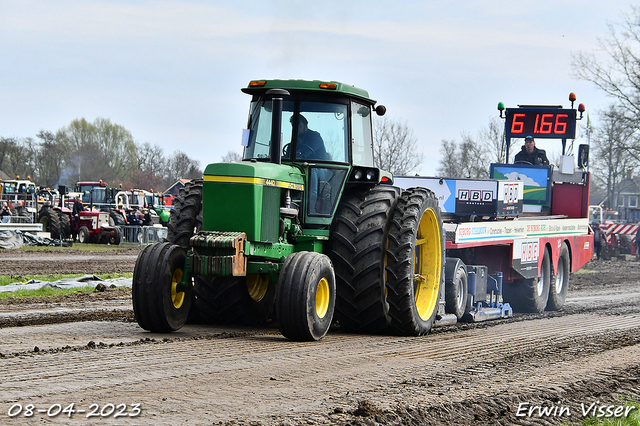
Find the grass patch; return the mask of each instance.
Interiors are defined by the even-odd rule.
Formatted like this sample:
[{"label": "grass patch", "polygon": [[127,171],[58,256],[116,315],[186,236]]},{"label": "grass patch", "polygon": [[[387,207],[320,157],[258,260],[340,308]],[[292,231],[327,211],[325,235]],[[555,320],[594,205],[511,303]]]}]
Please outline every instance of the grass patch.
[{"label": "grass patch", "polygon": [[[58,296],[70,294],[86,293],[90,293],[94,291],[94,286],[87,286],[85,287],[65,289],[45,288],[34,290],[20,290],[12,292],[4,292],[0,293],[0,299],[34,297],[41,297]],[[46,275],[35,275],[26,277],[18,276],[0,276],[0,286],[2,286],[18,282],[25,283],[32,279],[42,281],[46,281],[50,282],[59,280],[65,278],[77,278],[87,274],[48,274]],[[133,273],[110,273],[108,274],[102,274],[98,277],[102,279],[127,278],[132,278]]]},{"label": "grass patch", "polygon": [[[631,407],[628,417],[621,417],[617,418],[611,417],[607,418],[601,417],[588,417],[575,424],[585,426],[640,426],[640,401],[635,401],[622,397],[614,402],[605,404],[608,405],[614,405],[613,410],[619,406],[627,407]],[[606,415],[606,410],[604,414]]]}]

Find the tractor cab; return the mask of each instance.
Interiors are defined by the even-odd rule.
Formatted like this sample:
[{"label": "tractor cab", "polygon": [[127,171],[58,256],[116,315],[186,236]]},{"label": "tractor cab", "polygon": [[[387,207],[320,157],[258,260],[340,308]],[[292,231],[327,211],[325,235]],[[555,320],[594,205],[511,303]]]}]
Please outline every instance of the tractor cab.
[{"label": "tractor cab", "polygon": [[[329,226],[345,184],[360,182],[378,184],[383,177],[391,183],[391,176],[374,167],[373,154],[371,112],[375,104],[366,91],[342,83],[294,80],[261,80],[252,82],[242,91],[253,96],[251,103],[247,127],[243,134],[244,161],[281,164],[292,167],[292,173],[302,176],[304,191],[294,189],[291,194],[292,208],[301,210],[304,223]],[[380,115],[384,114],[385,108],[380,106],[374,110]]]}]

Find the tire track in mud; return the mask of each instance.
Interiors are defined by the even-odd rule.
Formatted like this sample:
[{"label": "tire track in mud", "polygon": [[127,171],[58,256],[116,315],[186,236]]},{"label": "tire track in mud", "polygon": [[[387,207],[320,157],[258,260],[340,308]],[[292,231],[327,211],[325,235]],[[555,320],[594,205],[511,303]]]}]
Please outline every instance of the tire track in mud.
[{"label": "tire track in mud", "polygon": [[[367,400],[382,412],[392,410],[394,406],[419,407],[441,404],[443,399],[453,405],[507,391],[532,395],[552,388],[565,389],[576,382],[576,373],[585,380],[603,381],[601,376],[589,374],[569,362],[579,357],[592,357],[611,348],[619,355],[622,347],[637,360],[640,356],[637,336],[640,329],[640,315],[620,316],[571,315],[563,317],[499,325],[484,329],[474,329],[415,338],[384,336],[367,336],[331,333],[322,341],[310,344],[287,341],[274,333],[232,338],[208,338],[161,342],[163,335],[145,334],[158,339],[157,343],[138,345],[97,347],[93,350],[64,351],[57,353],[31,354],[0,360],[0,401],[3,407],[13,401],[73,401],[90,396],[95,399],[107,400],[115,394],[139,399],[141,395],[155,395],[161,389],[164,396],[180,397],[175,401],[190,400],[191,409],[198,412],[211,411],[216,413],[212,420],[230,420],[242,414],[242,418],[264,419],[264,412],[283,417],[303,411],[311,415],[337,411],[336,416],[348,418],[350,409],[360,401]],[[190,419],[175,403],[157,399],[146,403],[145,410],[171,423]],[[559,380],[553,382],[537,379],[541,370],[554,372]],[[561,380],[560,372],[569,363],[571,374]],[[618,356],[619,363],[626,367],[625,356]],[[495,383],[495,377],[504,377],[500,383]],[[571,351],[575,347],[584,348],[580,351]],[[253,395],[249,402],[243,397]]]}]

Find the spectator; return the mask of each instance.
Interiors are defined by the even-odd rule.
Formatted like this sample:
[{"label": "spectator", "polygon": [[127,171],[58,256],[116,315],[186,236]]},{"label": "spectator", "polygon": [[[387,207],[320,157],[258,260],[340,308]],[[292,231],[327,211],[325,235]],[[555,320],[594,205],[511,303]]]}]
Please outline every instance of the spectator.
[{"label": "spectator", "polygon": [[10,222],[10,218],[12,215],[11,211],[8,206],[7,202],[3,202],[2,205],[2,209],[0,212],[1,223],[8,223]]},{"label": "spectator", "polygon": [[605,236],[603,231],[600,227],[600,223],[595,223],[594,228],[594,250],[596,254],[598,260],[600,260],[601,252],[601,247],[602,241],[606,240],[605,239]]},{"label": "spectator", "polygon": [[145,226],[151,226],[153,221],[148,209],[147,210],[146,208],[142,210],[144,216],[143,217],[142,225]]},{"label": "spectator", "polygon": [[135,210],[134,209],[130,209],[127,215],[127,221],[129,225],[133,226],[142,224],[142,222],[138,217]]}]

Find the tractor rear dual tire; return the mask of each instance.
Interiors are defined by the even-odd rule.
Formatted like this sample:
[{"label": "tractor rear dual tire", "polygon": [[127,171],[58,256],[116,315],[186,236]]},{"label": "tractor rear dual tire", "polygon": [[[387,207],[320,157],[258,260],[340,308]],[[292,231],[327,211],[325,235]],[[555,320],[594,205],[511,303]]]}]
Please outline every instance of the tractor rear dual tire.
[{"label": "tractor rear dual tire", "polygon": [[390,319],[385,286],[385,262],[387,239],[390,223],[390,218],[400,193],[400,189],[392,186],[377,186],[368,190],[344,195],[333,222],[330,236],[331,248],[330,257],[335,268],[337,293],[336,300],[336,317],[342,330],[361,333],[377,333],[385,331],[390,323]]},{"label": "tractor rear dual tire", "polygon": [[391,320],[390,327],[393,332],[399,335],[417,336],[426,334],[431,330],[437,314],[440,300],[440,289],[444,285],[445,269],[445,244],[441,214],[437,198],[432,191],[422,188],[410,188],[402,193],[394,210],[389,233],[387,253],[387,298]]},{"label": "tractor rear dual tire", "polygon": [[182,279],[183,269],[186,259],[186,252],[177,245],[164,242],[146,246],[140,253],[135,265],[132,283],[132,298],[135,318],[142,328],[149,331],[164,333],[178,330],[185,324],[188,317],[192,300],[192,284],[185,289],[180,289],[178,285]]}]

